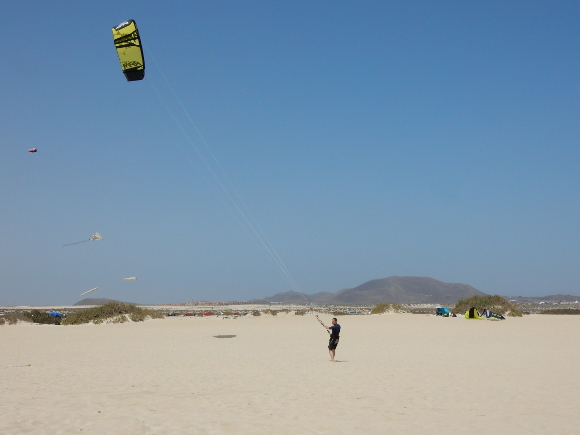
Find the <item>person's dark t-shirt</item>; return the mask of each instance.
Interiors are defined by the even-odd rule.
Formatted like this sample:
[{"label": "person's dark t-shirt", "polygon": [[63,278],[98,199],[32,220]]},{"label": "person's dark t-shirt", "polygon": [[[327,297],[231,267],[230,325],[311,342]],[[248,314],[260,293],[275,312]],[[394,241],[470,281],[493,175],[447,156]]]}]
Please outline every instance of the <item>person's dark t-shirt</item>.
[{"label": "person's dark t-shirt", "polygon": [[337,324],[329,327],[329,329],[331,332],[331,340],[337,340],[339,337],[340,330],[341,328],[339,324]]}]

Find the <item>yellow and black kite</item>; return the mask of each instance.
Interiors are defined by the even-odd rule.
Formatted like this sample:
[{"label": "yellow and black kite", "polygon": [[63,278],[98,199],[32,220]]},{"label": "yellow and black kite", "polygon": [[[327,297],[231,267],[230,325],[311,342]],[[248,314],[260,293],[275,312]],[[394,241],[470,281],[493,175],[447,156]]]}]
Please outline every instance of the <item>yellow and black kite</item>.
[{"label": "yellow and black kite", "polygon": [[124,75],[128,81],[135,81],[143,79],[145,74],[145,65],[141,42],[137,26],[134,20],[128,20],[111,29],[112,30],[114,42]]}]

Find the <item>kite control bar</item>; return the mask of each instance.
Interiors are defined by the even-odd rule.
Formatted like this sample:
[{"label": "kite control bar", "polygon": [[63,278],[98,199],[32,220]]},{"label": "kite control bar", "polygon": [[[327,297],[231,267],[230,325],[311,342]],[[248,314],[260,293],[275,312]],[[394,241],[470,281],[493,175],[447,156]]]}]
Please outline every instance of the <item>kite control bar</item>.
[{"label": "kite control bar", "polygon": [[[326,325],[322,322],[318,316],[317,314],[316,317],[319,322],[322,326],[326,328]],[[327,332],[330,334],[331,334],[329,330],[327,328]]]}]

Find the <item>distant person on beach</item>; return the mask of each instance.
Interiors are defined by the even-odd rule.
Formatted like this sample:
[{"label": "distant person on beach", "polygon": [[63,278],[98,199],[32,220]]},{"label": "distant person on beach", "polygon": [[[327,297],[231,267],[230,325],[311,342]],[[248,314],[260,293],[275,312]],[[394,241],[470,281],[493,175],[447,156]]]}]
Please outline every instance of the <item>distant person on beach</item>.
[{"label": "distant person on beach", "polygon": [[337,322],[337,318],[332,318],[332,326],[328,327],[329,326],[324,325],[325,328],[331,332],[331,334],[328,347],[330,356],[332,362],[334,362],[335,355],[335,351],[339,341],[339,336],[341,327]]}]

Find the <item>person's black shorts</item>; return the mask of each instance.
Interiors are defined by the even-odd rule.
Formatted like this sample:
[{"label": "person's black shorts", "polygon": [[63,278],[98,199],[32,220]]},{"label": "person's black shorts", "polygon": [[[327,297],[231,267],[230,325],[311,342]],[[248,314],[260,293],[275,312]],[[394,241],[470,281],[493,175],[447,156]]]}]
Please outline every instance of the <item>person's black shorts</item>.
[{"label": "person's black shorts", "polygon": [[328,349],[331,350],[337,349],[336,348],[338,344],[339,340],[340,339],[332,339],[332,337],[329,341]]}]

